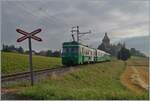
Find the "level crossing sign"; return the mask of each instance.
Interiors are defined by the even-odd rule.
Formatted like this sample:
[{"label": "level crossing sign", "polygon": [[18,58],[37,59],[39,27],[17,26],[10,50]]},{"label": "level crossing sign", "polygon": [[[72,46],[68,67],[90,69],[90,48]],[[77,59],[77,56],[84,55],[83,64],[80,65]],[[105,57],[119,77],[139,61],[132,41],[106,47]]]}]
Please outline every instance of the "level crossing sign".
[{"label": "level crossing sign", "polygon": [[43,30],[39,28],[39,29],[33,31],[29,33],[20,29],[16,29],[17,32],[23,35],[23,36],[17,39],[17,42],[21,42],[27,39],[28,39],[29,47],[29,64],[30,72],[31,80],[31,84],[33,87],[34,83],[34,78],[32,64],[32,48],[31,39],[33,39],[37,41],[42,41],[42,39],[36,36],[34,36]]},{"label": "level crossing sign", "polygon": [[43,30],[39,29],[38,29],[30,33],[24,31],[20,29],[16,29],[17,32],[24,35],[24,36],[21,37],[17,39],[17,42],[21,42],[28,38],[31,38],[38,41],[42,41],[42,39],[36,36],[34,36]]}]

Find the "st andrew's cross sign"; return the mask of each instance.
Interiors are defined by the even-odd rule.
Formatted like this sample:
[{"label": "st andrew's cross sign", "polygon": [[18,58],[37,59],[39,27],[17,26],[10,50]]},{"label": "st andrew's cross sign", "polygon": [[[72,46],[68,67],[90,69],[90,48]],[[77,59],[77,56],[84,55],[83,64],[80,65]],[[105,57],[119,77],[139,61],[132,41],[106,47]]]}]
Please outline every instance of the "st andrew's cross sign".
[{"label": "st andrew's cross sign", "polygon": [[34,39],[38,41],[42,41],[42,39],[36,36],[35,35],[40,32],[41,32],[41,29],[38,29],[30,33],[24,31],[20,29],[16,29],[17,32],[24,35],[24,36],[19,38],[18,40],[17,38],[17,42],[21,42],[28,38],[30,38]]},{"label": "st andrew's cross sign", "polygon": [[40,28],[30,33],[24,31],[20,29],[16,29],[17,32],[23,35],[25,35],[17,39],[17,42],[21,42],[28,38],[29,44],[29,63],[31,78],[31,85],[35,84],[34,83],[33,71],[32,64],[32,48],[31,39],[37,40],[38,41],[42,41],[42,39],[36,36],[35,35],[43,30],[40,29]]}]

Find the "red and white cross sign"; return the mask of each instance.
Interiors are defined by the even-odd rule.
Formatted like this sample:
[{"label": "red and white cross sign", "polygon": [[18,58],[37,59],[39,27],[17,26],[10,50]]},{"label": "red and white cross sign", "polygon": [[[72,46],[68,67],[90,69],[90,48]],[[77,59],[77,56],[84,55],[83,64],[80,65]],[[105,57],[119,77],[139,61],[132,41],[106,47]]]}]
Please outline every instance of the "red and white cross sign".
[{"label": "red and white cross sign", "polygon": [[40,28],[30,33],[24,31],[20,29],[16,29],[17,32],[24,35],[25,36],[23,36],[18,39],[17,38],[17,42],[21,42],[28,38],[29,42],[29,63],[31,78],[31,85],[35,84],[34,83],[34,78],[32,64],[32,50],[31,39],[37,40],[38,41],[42,41],[42,39],[36,36],[35,35],[43,30],[40,29]]},{"label": "red and white cross sign", "polygon": [[24,31],[20,29],[16,29],[17,32],[24,35],[24,36],[19,38],[18,40],[17,38],[17,42],[21,42],[30,37],[31,38],[38,41],[42,41],[42,39],[36,36],[35,35],[43,30],[40,29],[40,28],[30,33]]}]

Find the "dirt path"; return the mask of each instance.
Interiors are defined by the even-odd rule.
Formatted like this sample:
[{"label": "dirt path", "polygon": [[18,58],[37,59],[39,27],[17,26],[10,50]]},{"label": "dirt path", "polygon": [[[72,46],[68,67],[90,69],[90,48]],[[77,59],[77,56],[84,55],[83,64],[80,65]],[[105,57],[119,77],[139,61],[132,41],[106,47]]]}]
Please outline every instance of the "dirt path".
[{"label": "dirt path", "polygon": [[121,83],[129,89],[138,94],[143,93],[141,92],[147,91],[149,87],[148,86],[149,80],[148,67],[140,66],[127,66],[125,71],[124,72],[121,76]]}]

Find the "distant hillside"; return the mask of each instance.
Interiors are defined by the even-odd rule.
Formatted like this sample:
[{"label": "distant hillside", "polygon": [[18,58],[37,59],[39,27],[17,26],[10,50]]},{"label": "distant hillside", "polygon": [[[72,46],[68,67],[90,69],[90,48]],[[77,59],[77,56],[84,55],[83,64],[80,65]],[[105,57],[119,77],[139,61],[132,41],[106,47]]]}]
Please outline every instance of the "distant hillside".
[{"label": "distant hillside", "polygon": [[[148,56],[149,52],[149,36],[145,36],[143,37],[136,37],[123,39],[122,42],[125,42],[127,47],[130,48],[134,48],[140,51],[146,55]],[[116,43],[117,43],[117,42],[116,41]]]}]

